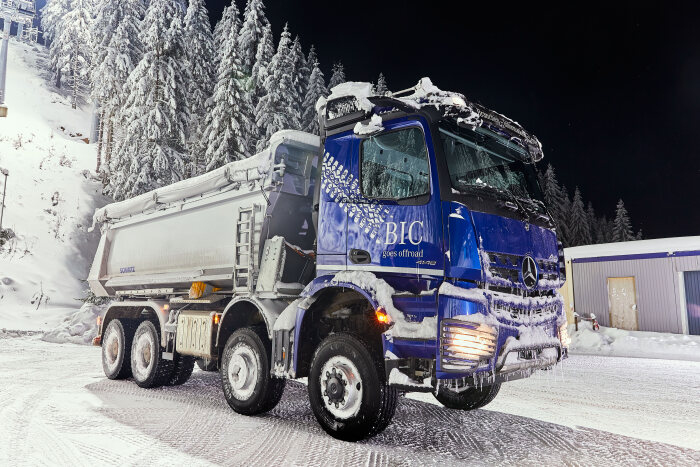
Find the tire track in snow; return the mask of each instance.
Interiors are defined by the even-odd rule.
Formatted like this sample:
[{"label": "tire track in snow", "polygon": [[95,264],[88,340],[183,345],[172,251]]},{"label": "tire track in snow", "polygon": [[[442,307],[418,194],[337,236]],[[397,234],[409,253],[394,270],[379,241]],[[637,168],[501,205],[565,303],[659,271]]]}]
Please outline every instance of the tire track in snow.
[{"label": "tire track in snow", "polygon": [[[508,464],[564,464],[576,461],[584,465],[632,463],[639,465],[656,465],[658,458],[677,465],[697,465],[700,461],[700,452],[590,429],[580,430],[517,416],[482,410],[467,412],[454,411],[404,398],[399,405],[393,424],[377,437],[358,443],[345,443],[330,438],[317,425],[307,401],[306,386],[290,381],[280,404],[268,415],[257,417],[244,417],[232,412],[223,399],[214,376],[199,373],[193,376],[193,385],[186,384],[178,388],[162,388],[143,395],[144,391],[129,381],[101,381],[87,386],[94,393],[118,394],[122,397],[134,397],[175,404],[159,421],[164,425],[158,428],[149,423],[144,424],[136,414],[120,413],[119,420],[191,455],[195,455],[212,462],[221,462],[223,456],[230,463],[261,463],[267,465],[294,464],[373,464],[387,458],[392,465],[427,464],[456,465],[466,462],[479,465]],[[228,419],[230,423],[218,423],[223,438],[236,439],[235,443],[212,443],[217,449],[195,451],[191,444],[208,440],[211,427],[203,421]],[[169,426],[182,423],[183,418],[175,413],[188,405],[200,408],[188,413],[190,422],[187,430],[170,431]]]}]

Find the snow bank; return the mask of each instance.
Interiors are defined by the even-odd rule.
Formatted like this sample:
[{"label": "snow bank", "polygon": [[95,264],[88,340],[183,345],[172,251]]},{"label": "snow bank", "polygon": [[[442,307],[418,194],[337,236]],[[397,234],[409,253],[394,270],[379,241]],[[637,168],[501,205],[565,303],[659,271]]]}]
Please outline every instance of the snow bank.
[{"label": "snow bank", "polygon": [[[46,330],[54,327],[81,306],[79,298],[83,297],[87,288],[84,282],[100,236],[86,232],[94,209],[109,202],[101,193],[101,183],[91,175],[96,165],[96,147],[84,142],[89,133],[91,121],[89,108],[72,109],[68,99],[51,86],[45,73],[48,59],[45,48],[11,41],[9,46],[7,76],[7,92],[8,116],[0,119],[0,166],[8,170],[6,207],[2,227],[11,229],[17,235],[0,248],[0,328],[19,330]],[[5,177],[0,177],[1,186]]]},{"label": "snow bank", "polygon": [[601,326],[597,332],[593,330],[590,322],[582,321],[579,325],[579,331],[574,331],[574,324],[569,324],[568,331],[571,337],[571,343],[569,350],[572,354],[599,355],[621,357],[632,357],[679,360],[700,361],[700,336],[623,330]]},{"label": "snow bank", "polygon": [[62,323],[53,329],[45,333],[41,340],[54,343],[69,343],[90,345],[93,339],[97,334],[98,330],[97,323],[97,317],[102,315],[108,305],[96,305],[85,303],[79,310],[64,319]]}]

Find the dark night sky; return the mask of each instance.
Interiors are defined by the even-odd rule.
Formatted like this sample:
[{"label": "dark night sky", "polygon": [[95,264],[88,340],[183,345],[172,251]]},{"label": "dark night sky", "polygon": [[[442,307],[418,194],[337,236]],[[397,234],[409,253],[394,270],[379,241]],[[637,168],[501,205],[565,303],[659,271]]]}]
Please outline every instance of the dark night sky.
[{"label": "dark night sky", "polygon": [[[586,201],[592,201],[597,212],[612,217],[617,199],[623,197],[636,229],[642,228],[646,238],[700,235],[700,153],[697,143],[700,132],[700,32],[698,4],[673,2],[674,7],[642,2],[607,2],[598,6],[568,1],[537,10],[530,1],[508,6],[499,1],[477,6],[475,2],[444,2],[376,1],[362,2],[266,0],[267,12],[277,38],[286,20],[292,33],[300,35],[305,48],[314,43],[328,80],[332,62],[342,60],[349,80],[374,81],[380,71],[386,75],[390,89],[397,90],[412,86],[423,76],[428,76],[441,88],[459,92],[522,123],[542,140],[546,161],[555,165],[559,178],[571,191],[578,184]],[[214,20],[229,1],[208,1]],[[238,0],[242,12],[245,0]]]}]

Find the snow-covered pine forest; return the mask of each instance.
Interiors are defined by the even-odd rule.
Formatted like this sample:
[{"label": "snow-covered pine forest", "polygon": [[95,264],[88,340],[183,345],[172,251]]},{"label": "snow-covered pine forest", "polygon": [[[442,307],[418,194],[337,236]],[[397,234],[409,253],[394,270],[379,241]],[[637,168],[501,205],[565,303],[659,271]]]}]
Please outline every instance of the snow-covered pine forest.
[{"label": "snow-covered pine forest", "polygon": [[[70,92],[73,107],[93,103],[99,118],[96,169],[103,181],[105,193],[117,200],[129,198],[162,186],[212,170],[232,161],[251,156],[265,147],[270,136],[280,129],[296,129],[318,134],[319,129],[314,106],[319,97],[328,95],[330,89],[346,81],[345,67],[339,61],[333,64],[327,81],[313,45],[305,52],[301,39],[288,24],[276,36],[267,17],[263,0],[248,0],[242,13],[234,0],[224,11],[221,19],[212,30],[205,0],[49,0],[41,12],[41,23],[50,58],[50,72],[55,85]],[[549,165],[540,177],[545,198],[559,227],[559,235],[564,247],[641,239],[641,230],[634,234],[628,211],[620,199],[612,217],[597,215],[591,203],[585,204],[578,186],[572,194],[558,183],[553,166]],[[379,74],[375,87],[378,94],[388,91],[386,76]]]}]

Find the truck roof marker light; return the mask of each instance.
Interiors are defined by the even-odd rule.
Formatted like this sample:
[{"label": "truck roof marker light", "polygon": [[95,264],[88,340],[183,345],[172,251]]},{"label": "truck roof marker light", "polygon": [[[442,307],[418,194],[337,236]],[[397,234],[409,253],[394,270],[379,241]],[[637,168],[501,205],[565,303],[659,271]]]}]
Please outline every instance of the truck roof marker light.
[{"label": "truck roof marker light", "polygon": [[390,317],[386,313],[383,307],[378,307],[375,311],[375,313],[377,321],[383,324],[389,324],[391,321]]}]

